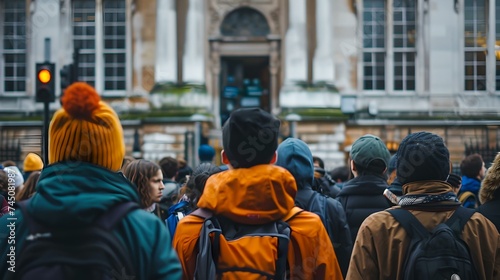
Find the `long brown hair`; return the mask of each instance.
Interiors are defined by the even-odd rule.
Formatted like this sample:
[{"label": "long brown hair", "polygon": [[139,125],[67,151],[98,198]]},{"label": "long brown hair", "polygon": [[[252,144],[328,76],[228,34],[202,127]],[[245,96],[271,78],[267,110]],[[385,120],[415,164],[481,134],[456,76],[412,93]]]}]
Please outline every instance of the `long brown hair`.
[{"label": "long brown hair", "polygon": [[151,206],[154,202],[150,194],[150,189],[149,182],[151,178],[155,176],[160,169],[160,166],[153,162],[147,160],[139,159],[131,162],[126,166],[123,172],[124,176],[136,186],[140,196],[141,205],[143,208],[147,208]]},{"label": "long brown hair", "polygon": [[36,191],[36,186],[38,182],[41,172],[39,171],[33,171],[28,177],[24,185],[21,189],[16,195],[16,201],[21,201],[30,198]]}]

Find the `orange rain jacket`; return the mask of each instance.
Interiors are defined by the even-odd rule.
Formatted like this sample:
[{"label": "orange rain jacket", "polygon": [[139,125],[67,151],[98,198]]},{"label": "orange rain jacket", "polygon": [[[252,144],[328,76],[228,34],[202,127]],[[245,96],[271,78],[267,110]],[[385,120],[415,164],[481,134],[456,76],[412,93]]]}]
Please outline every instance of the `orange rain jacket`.
[{"label": "orange rain jacket", "polygon": [[[204,192],[198,203],[198,207],[210,210],[217,215],[223,215],[239,223],[254,224],[262,224],[281,219],[286,220],[294,205],[294,199],[297,189],[294,178],[286,169],[273,165],[258,165],[250,168],[232,169],[211,176],[207,181]],[[288,221],[291,228],[291,242],[289,243],[288,262],[290,269],[290,279],[343,279],[334,250],[327,233],[319,217],[315,214],[305,211],[298,214]],[[197,242],[204,219],[193,215],[188,215],[179,222],[173,241],[173,246],[177,252],[182,265],[185,279],[193,279],[196,265],[196,258],[198,251]],[[259,250],[258,246],[252,249]]]}]

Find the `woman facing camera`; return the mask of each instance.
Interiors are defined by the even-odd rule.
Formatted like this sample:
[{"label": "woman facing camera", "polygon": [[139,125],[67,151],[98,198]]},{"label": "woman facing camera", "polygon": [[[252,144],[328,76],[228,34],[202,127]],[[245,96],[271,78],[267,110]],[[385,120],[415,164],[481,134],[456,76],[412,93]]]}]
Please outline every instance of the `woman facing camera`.
[{"label": "woman facing camera", "polygon": [[151,161],[139,159],[141,160],[134,160],[128,164],[123,172],[126,178],[127,178],[136,186],[139,193],[142,208],[156,215],[164,220],[165,214],[161,214],[160,208],[156,206],[160,201],[164,187],[162,180],[163,180],[163,175],[159,165]]}]

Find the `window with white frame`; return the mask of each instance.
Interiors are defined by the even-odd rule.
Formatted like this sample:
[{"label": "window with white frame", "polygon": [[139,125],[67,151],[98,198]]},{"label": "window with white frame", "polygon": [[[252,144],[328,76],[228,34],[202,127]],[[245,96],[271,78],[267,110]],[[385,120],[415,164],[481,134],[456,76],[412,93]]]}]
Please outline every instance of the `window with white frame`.
[{"label": "window with white frame", "polygon": [[[417,1],[413,0],[362,0],[363,54],[363,89],[370,91],[415,91],[416,83],[416,35]],[[388,21],[392,23],[392,26],[387,26]]]},{"label": "window with white frame", "polygon": [[368,90],[385,90],[385,58],[386,50],[385,46],[386,42],[385,30],[386,20],[386,11],[385,0],[364,0],[363,3],[363,73],[363,89]]},{"label": "window with white frame", "polygon": [[3,65],[2,73],[0,80],[3,78],[3,91],[6,93],[21,93],[25,94],[26,88],[26,0],[10,0],[1,2],[0,1],[2,24],[2,33]]},{"label": "window with white frame", "polygon": [[415,91],[415,68],[416,50],[415,46],[416,26],[416,0],[394,0],[393,5],[393,21],[394,25],[393,32],[394,68],[394,90],[399,91]]},{"label": "window with white frame", "polygon": [[486,64],[487,42],[487,21],[486,0],[464,0],[464,51],[465,59],[464,63],[465,69],[465,82],[464,89],[467,91],[486,91]]},{"label": "window with white frame", "polygon": [[[110,94],[123,94],[126,89],[126,0],[104,0],[101,7],[96,7],[96,2],[83,0],[73,0],[73,40],[75,48],[79,48],[79,67],[78,72],[80,80],[88,82],[94,85],[101,79],[104,92]],[[102,10],[102,19],[96,18],[96,10]],[[99,65],[102,65],[102,71],[98,71]],[[97,34],[102,34],[102,38],[97,38]],[[95,75],[100,72],[104,75]],[[96,32],[96,30],[102,30],[102,32]],[[97,53],[100,49],[103,53]]]}]

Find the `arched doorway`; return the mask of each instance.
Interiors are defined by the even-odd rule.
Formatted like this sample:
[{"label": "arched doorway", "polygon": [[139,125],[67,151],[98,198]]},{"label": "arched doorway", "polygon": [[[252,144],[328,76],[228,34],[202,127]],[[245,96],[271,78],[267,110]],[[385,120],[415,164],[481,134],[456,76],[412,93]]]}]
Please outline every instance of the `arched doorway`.
[{"label": "arched doorway", "polygon": [[220,118],[218,124],[222,125],[232,111],[244,107],[258,107],[271,112],[276,105],[278,88],[277,76],[279,61],[278,63],[279,37],[272,35],[266,17],[259,11],[250,7],[240,7],[228,13],[221,22],[219,29],[219,36],[210,38],[210,54],[212,65],[212,80],[214,87],[217,110]]}]

